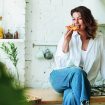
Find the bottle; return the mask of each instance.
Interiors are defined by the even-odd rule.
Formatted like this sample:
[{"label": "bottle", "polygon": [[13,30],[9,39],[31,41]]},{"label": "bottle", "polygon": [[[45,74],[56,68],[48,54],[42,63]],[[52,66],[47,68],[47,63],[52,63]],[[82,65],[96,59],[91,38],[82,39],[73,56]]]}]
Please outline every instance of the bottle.
[{"label": "bottle", "polygon": [[18,32],[17,30],[14,34],[14,39],[18,39]]},{"label": "bottle", "polygon": [[5,35],[5,39],[13,39],[13,34],[9,32],[11,31],[8,29],[8,31]]},{"label": "bottle", "polygon": [[0,39],[3,39],[3,33],[2,22],[2,16],[0,16]]}]

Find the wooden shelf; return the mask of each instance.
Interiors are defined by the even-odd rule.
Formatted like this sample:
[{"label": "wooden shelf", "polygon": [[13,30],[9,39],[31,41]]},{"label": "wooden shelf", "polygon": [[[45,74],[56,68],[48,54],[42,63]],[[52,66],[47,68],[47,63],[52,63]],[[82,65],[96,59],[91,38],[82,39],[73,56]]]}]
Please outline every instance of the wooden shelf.
[{"label": "wooden shelf", "polygon": [[[41,100],[41,103],[46,104],[61,104],[62,102],[62,95],[56,92],[52,89],[26,89],[25,94],[26,96],[30,97],[28,101],[37,101],[33,99],[37,99],[36,98]],[[105,96],[92,96],[90,100],[90,103],[98,103],[96,104],[101,103],[99,104],[104,103],[105,103]]]},{"label": "wooden shelf", "polygon": [[0,42],[24,42],[26,40],[24,39],[0,39]]}]

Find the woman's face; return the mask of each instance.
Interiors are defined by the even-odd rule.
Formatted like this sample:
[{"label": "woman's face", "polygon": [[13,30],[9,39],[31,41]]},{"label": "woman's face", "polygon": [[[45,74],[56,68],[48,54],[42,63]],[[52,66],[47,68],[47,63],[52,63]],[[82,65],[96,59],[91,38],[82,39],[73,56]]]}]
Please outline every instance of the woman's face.
[{"label": "woman's face", "polygon": [[74,12],[72,17],[72,21],[74,25],[79,27],[79,30],[77,31],[84,31],[85,30],[85,26],[82,19],[80,12]]}]

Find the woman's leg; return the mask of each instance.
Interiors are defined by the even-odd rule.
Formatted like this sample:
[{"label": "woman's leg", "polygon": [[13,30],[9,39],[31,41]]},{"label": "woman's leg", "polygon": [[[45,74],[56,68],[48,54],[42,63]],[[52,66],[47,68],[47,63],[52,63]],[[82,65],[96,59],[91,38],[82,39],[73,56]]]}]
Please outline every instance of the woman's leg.
[{"label": "woman's leg", "polygon": [[[69,95],[68,96],[71,95],[72,96],[71,99],[74,95],[74,97],[76,101],[76,105],[80,105],[80,102],[85,100],[89,100],[90,96],[90,85],[85,72],[79,68],[75,67],[70,67],[72,68],[65,68],[60,70],[56,70],[52,71],[52,73],[50,75],[50,80],[53,87],[57,92],[64,92],[64,97],[65,97],[65,92],[68,88],[69,89],[72,91],[68,92]],[[66,98],[68,97],[65,98],[64,99],[64,105],[66,105],[65,103],[67,103],[67,98],[69,103],[70,101],[70,97]],[[73,91],[72,92],[72,93],[69,92]],[[71,105],[73,104],[68,104]],[[66,95],[67,97],[67,93]]]},{"label": "woman's leg", "polygon": [[87,74],[83,71],[84,70],[78,69],[73,70],[75,71],[75,73],[73,77],[72,82],[70,84],[74,95],[77,103],[77,105],[80,105],[81,102],[88,101],[90,100],[90,84],[87,78]]},{"label": "woman's leg", "polygon": [[66,89],[64,92],[63,101],[63,105],[77,105],[76,102],[74,95],[72,91],[72,89]]},{"label": "woman's leg", "polygon": [[[72,80],[72,77],[73,75],[72,74],[73,74],[73,67],[70,68],[63,68],[64,69],[54,70],[50,73],[50,82],[51,82],[52,87],[56,90],[56,91],[61,93],[64,92],[64,90],[70,88],[70,85],[69,82],[70,80]],[[70,78],[68,78],[70,74],[71,75]],[[71,78],[71,79],[70,79]]]}]

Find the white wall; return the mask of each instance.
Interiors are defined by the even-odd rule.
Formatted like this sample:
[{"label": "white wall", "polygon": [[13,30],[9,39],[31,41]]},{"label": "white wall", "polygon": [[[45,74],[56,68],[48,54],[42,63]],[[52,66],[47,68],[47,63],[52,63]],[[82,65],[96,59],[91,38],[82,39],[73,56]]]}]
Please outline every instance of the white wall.
[{"label": "white wall", "polygon": [[[24,77],[25,73],[25,48],[24,41],[22,40],[17,40],[19,41],[15,40],[2,40],[1,38],[0,45],[0,61],[4,63],[4,65],[5,63],[7,67],[9,72],[18,80],[19,80],[22,86],[24,86],[25,80],[25,75]],[[16,58],[18,59],[17,66],[15,67],[12,61],[9,57],[9,53],[8,55],[3,49],[1,49],[3,42],[9,49],[10,47],[8,43],[8,42],[10,43],[14,43],[15,47],[16,49],[17,47],[17,57]],[[19,73],[19,77],[18,79],[18,75]]]},{"label": "white wall", "polygon": [[[22,85],[24,85],[25,79],[24,75],[25,73],[25,40],[24,42],[25,36],[25,5],[26,7],[25,2],[25,0],[0,0],[0,11],[3,18],[2,21],[3,24],[2,24],[4,31],[4,33],[7,33],[8,28],[10,31],[10,33],[14,34],[17,30],[19,34],[19,39],[12,39],[8,40],[4,39],[0,39],[0,46],[1,48],[2,43],[8,44],[8,42],[13,42],[17,48],[18,53],[17,56],[19,60],[18,59],[17,69],[18,67],[19,76],[19,80],[20,80]],[[16,74],[16,69],[11,61],[8,56],[8,54],[4,53],[4,51],[0,48],[0,61],[4,62],[8,67],[11,73]]]},{"label": "white wall", "polygon": [[11,33],[15,33],[13,32],[18,31],[19,33],[19,38],[20,38],[24,39],[25,37],[25,0],[3,0],[3,10],[2,8],[3,12],[3,25],[5,33],[6,33],[8,29],[9,29]]},{"label": "white wall", "polygon": [[[25,81],[25,86],[30,87],[48,87],[50,86],[49,81],[49,75],[54,65],[53,59],[49,60],[46,60],[43,56],[42,52],[49,48],[54,55],[55,52],[57,43],[60,38],[65,32],[65,25],[67,25],[71,23],[70,12],[71,9],[78,5],[82,5],[84,3],[90,7],[91,8],[92,7],[95,17],[99,19],[99,23],[105,23],[105,14],[100,11],[101,9],[97,10],[99,11],[94,11],[98,8],[98,4],[102,6],[102,11],[104,11],[105,5],[105,4],[104,0],[92,0],[92,3],[91,1],[87,0],[27,0],[0,0],[0,4],[3,1],[2,7],[0,10],[3,16],[3,24],[4,30],[6,33],[9,28],[11,33],[13,33],[17,30],[19,33],[19,37],[24,40],[26,36],[26,54],[25,58],[21,55],[20,58],[23,57],[22,59],[26,60],[25,73],[26,83]],[[18,47],[21,54],[21,50],[22,49],[24,49],[24,42],[23,40],[23,45],[18,41],[17,40]],[[23,65],[20,61],[19,67],[24,69],[24,64]],[[101,29],[105,34],[105,31],[103,27]],[[99,1],[103,3],[101,5]],[[24,70],[22,72],[21,70],[23,76]],[[26,35],[25,32],[25,28],[26,30]],[[90,1],[91,2],[91,6],[90,3]],[[26,15],[26,20],[25,18]]]},{"label": "white wall", "polygon": [[[48,60],[46,60],[43,56],[43,51],[45,51],[48,47],[54,55],[55,52],[57,43],[60,38],[65,32],[66,31],[65,26],[71,23],[70,10],[76,6],[81,5],[85,2],[85,5],[88,5],[91,9],[91,6],[88,4],[92,1],[86,0],[25,0],[27,1],[26,10],[26,76],[26,83],[25,83],[27,87],[39,87],[43,88],[50,87],[49,79],[49,75],[52,70],[54,67],[54,59]],[[96,9],[95,4],[97,7],[97,4],[99,0],[93,0],[91,5],[94,5],[94,6]],[[101,23],[105,23],[103,20],[105,19],[105,17],[103,18],[98,17],[100,22]],[[96,11],[94,15],[97,17],[99,13],[100,14],[104,16],[105,14],[100,13]],[[100,28],[102,32],[105,32],[103,27],[101,28]],[[94,9],[93,6],[92,7],[92,9]],[[103,5],[103,3],[101,4]],[[101,7],[103,8],[103,6]],[[93,3],[94,2],[96,3]]]},{"label": "white wall", "polygon": [[3,12],[3,0],[0,0],[0,16],[2,16]]}]

